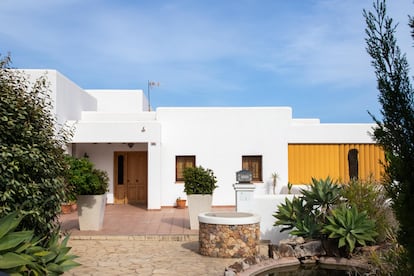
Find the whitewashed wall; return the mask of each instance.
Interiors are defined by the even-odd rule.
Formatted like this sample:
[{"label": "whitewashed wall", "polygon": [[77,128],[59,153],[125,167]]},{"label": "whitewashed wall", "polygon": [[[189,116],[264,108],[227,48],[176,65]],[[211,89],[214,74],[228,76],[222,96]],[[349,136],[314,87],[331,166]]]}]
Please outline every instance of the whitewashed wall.
[{"label": "whitewashed wall", "polygon": [[312,123],[305,123],[301,120],[294,120],[288,134],[288,139],[289,143],[374,143],[371,135],[374,124],[322,124],[314,122]]},{"label": "whitewashed wall", "polygon": [[58,123],[62,125],[66,123],[69,120],[77,120],[81,119],[81,111],[92,111],[97,109],[97,100],[88,94],[73,82],[55,70],[50,70],[32,69],[23,71],[29,75],[32,82],[42,76],[46,76],[49,82],[51,91],[51,99],[53,103],[53,110],[56,115]]},{"label": "whitewashed wall", "polygon": [[278,195],[259,195],[254,197],[254,209],[253,213],[257,214],[261,217],[260,226],[261,235],[260,239],[265,241],[269,241],[274,244],[278,244],[279,241],[285,239],[289,238],[289,231],[279,232],[283,228],[280,226],[273,226],[277,219],[272,216],[277,212],[279,204],[285,203],[285,199],[287,198],[291,201],[294,195],[280,194]]},{"label": "whitewashed wall", "polygon": [[157,120],[162,126],[162,205],[172,205],[178,196],[183,196],[183,184],[175,183],[175,155],[196,155],[196,164],[212,169],[217,177],[219,188],[213,193],[213,205],[235,205],[235,194],[232,186],[235,182],[235,173],[242,169],[242,155],[261,155],[263,162],[263,183],[256,183],[256,194],[267,194],[272,173],[277,172],[280,176],[280,181],[287,181],[287,141],[286,136],[291,118],[291,109],[286,107],[278,108],[157,108]]},{"label": "whitewashed wall", "polygon": [[90,95],[97,99],[97,112],[109,112],[124,113],[137,112],[148,111],[148,103],[144,94],[142,90],[104,90],[100,90],[97,89],[93,90],[84,90]]}]

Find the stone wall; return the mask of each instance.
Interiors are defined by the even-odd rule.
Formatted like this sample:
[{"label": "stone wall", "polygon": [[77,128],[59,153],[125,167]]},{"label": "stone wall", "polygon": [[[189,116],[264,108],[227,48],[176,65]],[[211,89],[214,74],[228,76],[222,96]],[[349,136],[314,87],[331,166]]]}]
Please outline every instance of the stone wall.
[{"label": "stone wall", "polygon": [[200,223],[199,232],[200,254],[206,256],[230,258],[228,257],[238,258],[242,258],[259,255],[260,230],[260,223],[240,225],[228,225],[214,224]]}]

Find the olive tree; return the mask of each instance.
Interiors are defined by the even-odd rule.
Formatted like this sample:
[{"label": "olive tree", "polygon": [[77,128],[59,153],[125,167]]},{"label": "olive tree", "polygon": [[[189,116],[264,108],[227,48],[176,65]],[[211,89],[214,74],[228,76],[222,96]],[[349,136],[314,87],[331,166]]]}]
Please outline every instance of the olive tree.
[{"label": "olive tree", "polygon": [[414,217],[413,213],[414,207],[414,94],[409,75],[409,66],[405,56],[398,46],[395,36],[396,26],[391,18],[387,16],[385,0],[375,0],[374,5],[374,12],[363,11],[367,26],[366,33],[367,51],[371,57],[377,80],[377,87],[379,91],[379,101],[382,107],[381,111],[382,119],[373,117],[376,123],[373,135],[378,144],[383,148],[386,154],[385,173],[385,187],[392,200],[392,205],[399,223],[398,241],[407,251],[411,269],[414,269]]},{"label": "olive tree", "polygon": [[47,79],[43,77],[31,82],[21,71],[9,68],[11,61],[10,56],[3,56],[0,61],[0,218],[16,210],[26,215],[21,224],[21,228],[34,230],[36,235],[49,236],[59,228],[57,218],[64,195],[64,186],[63,176],[66,166],[64,147],[67,140],[67,131],[57,129],[56,120],[51,111],[52,107]]}]

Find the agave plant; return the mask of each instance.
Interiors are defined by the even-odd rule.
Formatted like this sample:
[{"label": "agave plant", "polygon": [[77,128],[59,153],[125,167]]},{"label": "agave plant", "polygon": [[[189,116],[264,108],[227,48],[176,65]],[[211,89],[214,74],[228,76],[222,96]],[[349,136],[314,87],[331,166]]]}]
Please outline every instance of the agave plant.
[{"label": "agave plant", "polygon": [[322,231],[328,235],[328,238],[334,239],[338,239],[338,249],[345,246],[349,255],[353,252],[356,245],[366,245],[367,240],[368,241],[374,242],[374,237],[378,234],[375,230],[375,222],[369,219],[366,212],[358,212],[357,208],[354,206],[349,207],[344,204],[332,210],[331,215],[327,216],[327,222]]},{"label": "agave plant", "polygon": [[316,217],[315,219],[315,214],[311,213],[309,213],[309,215],[302,218],[298,218],[295,224],[295,228],[289,233],[292,235],[300,236],[304,238],[312,238],[310,239],[320,238],[321,236],[322,224],[318,223]]},{"label": "agave plant", "polygon": [[45,247],[41,246],[42,239],[34,236],[34,231],[15,231],[24,216],[19,214],[15,211],[0,219],[0,270],[12,275],[59,275],[70,269],[80,265],[72,260],[77,256],[67,254],[71,248],[66,246],[70,236],[66,236],[63,241],[59,244],[59,237],[57,233],[53,234]]},{"label": "agave plant", "polygon": [[303,199],[300,197],[293,197],[292,201],[285,197],[285,204],[281,203],[278,207],[278,211],[273,215],[277,220],[273,225],[278,226],[282,225],[283,226],[280,232],[293,229],[298,221],[302,219],[303,215],[308,213],[310,211],[305,209],[305,205]]},{"label": "agave plant", "polygon": [[302,189],[301,191],[303,195],[307,205],[311,206],[314,208],[320,209],[321,213],[324,214],[328,213],[332,207],[334,205],[338,203],[340,198],[340,193],[341,189],[329,176],[325,179],[318,179],[312,178],[312,183],[309,190]]}]

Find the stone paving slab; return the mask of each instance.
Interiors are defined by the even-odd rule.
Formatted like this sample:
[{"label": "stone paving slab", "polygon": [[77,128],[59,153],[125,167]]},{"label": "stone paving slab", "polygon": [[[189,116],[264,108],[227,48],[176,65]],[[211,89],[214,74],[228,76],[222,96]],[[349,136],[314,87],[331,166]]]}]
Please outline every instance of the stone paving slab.
[{"label": "stone paving slab", "polygon": [[68,245],[72,247],[71,253],[80,256],[76,260],[83,265],[64,274],[65,276],[72,275],[153,275],[209,275],[214,276],[223,275],[225,268],[237,261],[242,260],[235,258],[216,258],[201,256],[198,252],[198,241],[180,241],[158,240],[138,240],[128,237],[128,239],[71,239]]},{"label": "stone paving slab", "polygon": [[[140,206],[126,205],[107,205],[103,229],[99,231],[80,231],[77,218],[77,213],[67,214],[60,217],[62,230],[67,233],[71,233],[69,244],[72,248],[71,253],[80,257],[75,260],[83,265],[63,274],[66,275],[173,275],[210,275],[224,275],[224,269],[237,261],[242,260],[235,258],[215,258],[203,256],[198,253],[198,230],[189,230],[188,209],[164,208],[158,211],[148,211]],[[214,208],[220,210],[234,210],[234,206],[225,208]],[[263,252],[267,254],[266,248]]]}]

